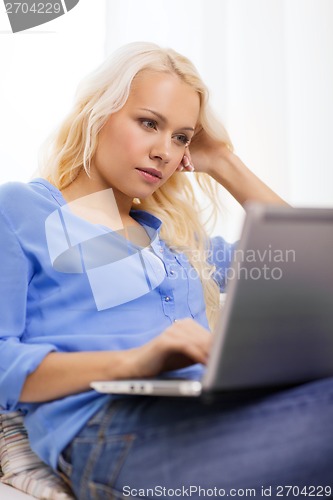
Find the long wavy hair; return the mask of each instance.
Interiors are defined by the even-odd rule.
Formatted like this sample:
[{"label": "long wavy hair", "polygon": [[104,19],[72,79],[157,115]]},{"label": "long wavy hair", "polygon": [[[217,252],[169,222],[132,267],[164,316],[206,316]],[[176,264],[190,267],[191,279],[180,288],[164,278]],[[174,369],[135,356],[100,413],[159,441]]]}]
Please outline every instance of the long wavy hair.
[{"label": "long wavy hair", "polygon": [[[73,109],[54,134],[47,140],[42,149],[39,173],[61,190],[68,186],[77,176],[83,168],[89,176],[91,162],[96,150],[99,132],[111,114],[120,110],[125,104],[128,98],[133,80],[140,72],[147,70],[174,74],[198,92],[200,100],[200,110],[195,135],[200,131],[232,148],[231,142],[225,129],[210,108],[208,90],[191,61],[170,48],[162,48],[156,44],[144,42],[134,42],[121,47],[93,72],[84,79],[78,87]],[[206,223],[217,215],[217,184],[208,174],[196,173],[173,174],[163,186],[159,188],[150,196],[143,200],[133,199],[133,208],[139,208],[154,214],[162,220],[161,236],[173,250],[184,252],[199,275],[203,286],[208,321],[211,329],[214,327],[217,311],[219,307],[219,289],[213,278],[214,268],[209,262],[209,238]],[[199,204],[195,183],[210,200],[210,216],[203,220],[204,208]]]}]

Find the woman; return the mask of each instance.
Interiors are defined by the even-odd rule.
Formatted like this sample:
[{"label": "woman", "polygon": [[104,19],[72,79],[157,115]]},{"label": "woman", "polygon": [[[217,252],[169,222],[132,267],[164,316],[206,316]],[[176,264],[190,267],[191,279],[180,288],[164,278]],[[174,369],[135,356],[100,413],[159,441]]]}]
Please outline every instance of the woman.
[{"label": "woman", "polygon": [[[135,43],[119,50],[80,85],[73,110],[50,143],[41,177],[27,184],[13,183],[2,186],[0,195],[2,240],[1,257],[2,292],[1,318],[0,404],[5,410],[22,409],[32,447],[44,461],[66,476],[77,498],[121,498],[129,496],[170,496],[170,487],[179,496],[188,496],[188,487],[215,488],[229,492],[231,488],[259,488],[288,484],[302,486],[330,484],[333,449],[326,437],[333,428],[332,381],[314,383],[256,400],[233,402],[222,401],[208,406],[191,400],[137,397],[109,397],[90,390],[90,381],[155,376],[169,371],[168,376],[200,377],[208,356],[220,292],[228,263],[215,260],[218,248],[229,254],[230,247],[221,237],[209,239],[199,219],[200,208],[186,172],[193,172],[200,186],[214,200],[214,180],[226,187],[241,204],[250,199],[268,203],[285,203],[247,169],[234,153],[228,136],[209,108],[207,90],[192,64],[181,55],[149,43]],[[204,495],[191,489],[193,498]]]}]

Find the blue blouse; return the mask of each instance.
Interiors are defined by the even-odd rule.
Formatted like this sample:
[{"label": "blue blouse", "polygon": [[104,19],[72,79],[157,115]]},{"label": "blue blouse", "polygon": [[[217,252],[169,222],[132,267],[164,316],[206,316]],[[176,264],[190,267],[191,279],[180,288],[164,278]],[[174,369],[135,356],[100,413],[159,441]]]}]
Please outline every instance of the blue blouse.
[{"label": "blue blouse", "polygon": [[[112,232],[109,228],[91,223],[71,213],[60,191],[44,179],[39,178],[27,183],[9,183],[0,187],[0,297],[0,411],[22,410],[25,414],[25,421],[32,449],[47,463],[56,469],[59,454],[91,417],[112,396],[100,394],[92,390],[40,404],[19,403],[19,398],[26,376],[36,369],[46,355],[51,351],[66,352],[129,349],[146,343],[159,334],[177,319],[191,317],[208,329],[203,293],[200,279],[184,254],[174,252],[159,237],[162,221],[145,211],[132,211],[130,215],[144,227],[151,240],[150,247],[144,249],[128,242],[119,232]],[[216,265],[215,278],[223,292],[225,284],[225,274],[231,260],[233,247],[220,237],[211,238],[210,260]],[[201,378],[204,367],[198,364],[167,374],[195,379]]]}]

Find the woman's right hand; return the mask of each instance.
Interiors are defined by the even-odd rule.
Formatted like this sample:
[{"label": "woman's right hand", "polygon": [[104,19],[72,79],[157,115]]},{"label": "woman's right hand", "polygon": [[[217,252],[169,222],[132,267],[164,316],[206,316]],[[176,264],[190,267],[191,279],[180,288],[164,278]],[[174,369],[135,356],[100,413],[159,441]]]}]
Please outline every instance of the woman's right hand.
[{"label": "woman's right hand", "polygon": [[136,378],[153,377],[163,372],[183,368],[196,363],[206,364],[208,359],[213,337],[211,333],[189,317],[175,322],[158,336],[146,344],[137,348],[130,349],[127,353],[127,360],[130,365],[127,371],[132,374],[130,378]]},{"label": "woman's right hand", "polygon": [[191,319],[183,319],[176,322],[151,341],[140,347],[127,350],[113,351],[71,352],[50,352],[33,372],[28,375],[21,392],[20,401],[32,403],[48,401],[89,390],[91,381],[98,380],[118,380],[132,378],[154,377],[164,371],[179,369],[195,363],[206,364],[212,341],[212,334],[197,323]]}]

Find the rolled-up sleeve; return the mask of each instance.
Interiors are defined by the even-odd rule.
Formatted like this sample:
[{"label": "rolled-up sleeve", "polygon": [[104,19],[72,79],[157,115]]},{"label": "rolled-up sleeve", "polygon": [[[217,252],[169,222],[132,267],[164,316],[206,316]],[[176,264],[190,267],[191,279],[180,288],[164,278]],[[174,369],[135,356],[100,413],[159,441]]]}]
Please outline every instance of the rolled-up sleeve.
[{"label": "rolled-up sleeve", "polygon": [[29,261],[22,249],[17,236],[9,221],[0,210],[0,232],[1,236],[0,245],[0,366],[0,411],[10,411],[15,410],[27,375],[34,371],[46,355],[56,348],[50,344],[36,345],[21,342],[22,335],[25,333],[28,286],[32,271]]},{"label": "rolled-up sleeve", "polygon": [[228,271],[232,264],[234,252],[238,242],[233,243],[229,243],[225,241],[223,237],[219,236],[215,236],[210,239],[210,243],[209,262],[215,266],[215,271],[213,277],[217,283],[220,289],[220,293],[224,293],[226,289],[227,280],[228,276]]}]

